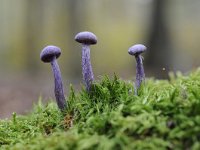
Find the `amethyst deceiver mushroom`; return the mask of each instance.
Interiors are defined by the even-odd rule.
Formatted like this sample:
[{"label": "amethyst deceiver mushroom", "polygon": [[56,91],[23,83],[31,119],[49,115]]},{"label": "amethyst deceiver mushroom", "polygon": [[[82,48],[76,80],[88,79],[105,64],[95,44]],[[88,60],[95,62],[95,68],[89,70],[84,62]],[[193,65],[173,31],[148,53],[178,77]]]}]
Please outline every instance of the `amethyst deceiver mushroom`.
[{"label": "amethyst deceiver mushroom", "polygon": [[85,32],[81,32],[76,35],[75,38],[76,41],[82,44],[82,70],[83,78],[86,88],[87,91],[90,91],[91,85],[94,80],[94,75],[92,69],[90,58],[90,47],[88,46],[93,45],[97,43],[97,39],[96,35],[93,34],[93,33],[86,31]]},{"label": "amethyst deceiver mushroom", "polygon": [[58,47],[50,45],[51,46],[47,46],[41,51],[40,55],[40,59],[45,63],[51,63],[51,65],[54,76],[55,89],[54,90],[57,103],[59,109],[64,110],[66,107],[66,100],[64,94],[63,85],[62,81],[61,74],[59,67],[59,66],[56,59],[61,55],[61,49]]},{"label": "amethyst deceiver mushroom", "polygon": [[128,52],[130,55],[134,55],[136,60],[136,80],[135,89],[135,93],[137,96],[137,92],[141,85],[141,84],[145,79],[145,75],[143,65],[143,61],[142,63],[143,57],[142,59],[141,53],[145,52],[147,49],[144,45],[140,44],[136,44],[129,48]]}]

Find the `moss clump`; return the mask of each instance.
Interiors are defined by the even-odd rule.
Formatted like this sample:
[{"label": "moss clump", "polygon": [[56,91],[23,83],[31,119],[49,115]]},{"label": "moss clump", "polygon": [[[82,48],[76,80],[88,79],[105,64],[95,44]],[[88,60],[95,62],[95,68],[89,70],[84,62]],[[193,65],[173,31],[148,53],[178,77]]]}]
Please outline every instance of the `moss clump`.
[{"label": "moss clump", "polygon": [[0,149],[4,150],[32,150],[55,149],[59,150],[70,149],[81,149],[79,150],[92,149],[106,150],[113,149],[119,150],[123,149],[138,150],[150,149],[155,150],[155,149],[164,150],[200,149],[200,69],[185,77],[178,72],[175,79],[172,74],[170,80],[156,80],[150,79],[146,81],[146,85],[141,88],[139,92],[139,96],[134,96],[134,89],[131,82],[127,82],[120,79],[115,76],[111,79],[106,76],[102,78],[100,82],[93,84],[91,92],[88,94],[84,89],[76,95],[72,87],[68,100],[69,104],[68,109],[65,114],[61,113],[53,101],[44,106],[39,102],[31,113],[25,116],[20,116],[13,114],[12,120],[0,120]]}]

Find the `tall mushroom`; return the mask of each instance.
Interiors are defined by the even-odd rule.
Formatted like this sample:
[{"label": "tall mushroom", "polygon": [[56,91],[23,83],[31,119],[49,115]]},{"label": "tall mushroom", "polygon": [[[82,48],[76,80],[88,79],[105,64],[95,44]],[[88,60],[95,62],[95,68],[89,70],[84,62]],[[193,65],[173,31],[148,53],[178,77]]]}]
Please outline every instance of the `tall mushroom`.
[{"label": "tall mushroom", "polygon": [[97,43],[97,38],[93,33],[86,31],[85,32],[81,32],[76,35],[75,38],[76,41],[82,44],[82,70],[83,78],[86,88],[87,91],[90,91],[91,85],[91,84],[94,80],[94,77],[91,64],[90,57],[90,48],[89,46]]},{"label": "tall mushroom", "polygon": [[143,61],[142,63],[143,57],[142,59],[141,53],[145,52],[147,48],[144,45],[140,44],[136,44],[129,48],[128,52],[130,55],[134,55],[136,60],[136,76],[135,93],[137,96],[137,92],[141,85],[141,84],[145,79],[145,75],[143,65]]},{"label": "tall mushroom", "polygon": [[41,60],[45,63],[51,63],[52,70],[54,75],[55,88],[54,90],[57,103],[59,109],[64,110],[66,107],[67,106],[66,101],[64,94],[63,85],[62,81],[61,74],[59,67],[59,66],[56,59],[61,55],[61,49],[58,47],[50,45],[51,46],[46,46],[41,52],[40,56]]}]

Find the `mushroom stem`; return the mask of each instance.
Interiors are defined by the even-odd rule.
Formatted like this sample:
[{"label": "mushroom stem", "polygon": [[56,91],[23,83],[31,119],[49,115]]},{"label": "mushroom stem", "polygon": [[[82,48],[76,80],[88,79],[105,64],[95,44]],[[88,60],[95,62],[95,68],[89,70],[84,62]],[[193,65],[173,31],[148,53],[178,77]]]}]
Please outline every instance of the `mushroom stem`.
[{"label": "mushroom stem", "polygon": [[64,110],[66,107],[66,102],[64,94],[63,85],[62,81],[61,72],[59,68],[59,66],[57,62],[57,61],[55,56],[51,62],[52,69],[54,76],[55,90],[54,88],[55,94],[55,95],[58,107],[62,110]]},{"label": "mushroom stem", "polygon": [[136,83],[135,94],[137,94],[137,89],[139,89],[141,85],[141,84],[145,79],[145,75],[143,65],[142,59],[143,59],[141,55],[137,55],[135,56],[136,60]]},{"label": "mushroom stem", "polygon": [[90,50],[89,45],[83,44],[82,45],[82,72],[84,81],[86,86],[86,90],[89,91],[90,91],[91,85],[94,80],[94,77],[91,64],[90,57]]},{"label": "mushroom stem", "polygon": [[90,47],[88,46],[93,45],[97,43],[97,39],[96,35],[93,34],[93,33],[86,31],[85,32],[81,32],[76,35],[75,38],[76,41],[82,44],[82,70],[83,78],[86,88],[86,89],[88,93],[91,89],[91,85],[94,80],[94,77],[91,64],[90,59]]},{"label": "mushroom stem", "polygon": [[135,91],[135,95],[137,95],[137,90],[140,88],[141,84],[145,79],[145,75],[142,61],[143,59],[141,55],[141,53],[145,52],[146,51],[146,47],[144,45],[140,44],[136,44],[129,48],[128,52],[130,55],[134,55],[136,60],[136,76]]}]

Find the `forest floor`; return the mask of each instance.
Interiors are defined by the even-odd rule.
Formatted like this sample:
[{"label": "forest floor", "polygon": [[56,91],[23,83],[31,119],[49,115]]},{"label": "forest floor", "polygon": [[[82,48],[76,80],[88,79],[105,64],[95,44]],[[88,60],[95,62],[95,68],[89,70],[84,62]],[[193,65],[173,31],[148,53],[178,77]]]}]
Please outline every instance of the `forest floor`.
[{"label": "forest floor", "polygon": [[11,119],[0,120],[0,148],[3,150],[14,150],[18,149],[23,150],[29,149],[30,150],[52,150],[56,149],[63,150],[67,149],[90,150],[98,149],[99,150],[110,150],[114,149],[119,150],[142,150],[144,149],[153,150],[157,149],[162,150],[180,150],[184,149],[199,150],[200,148],[200,84],[200,69],[185,76],[180,73],[170,75],[170,80],[159,80],[147,79],[145,84],[140,89],[137,96],[134,92],[133,82],[125,81],[115,76],[111,78],[104,76],[100,80],[93,84],[91,91],[89,93],[83,89],[76,93],[71,85],[70,92],[67,97],[68,107],[62,112],[58,109],[54,100],[44,105],[41,101],[36,104],[31,112],[25,115],[20,115],[13,113]]}]

